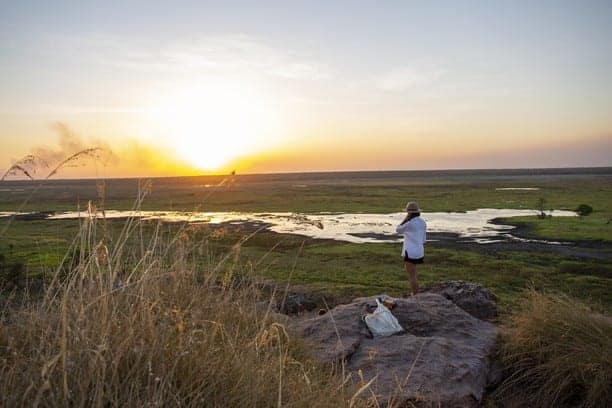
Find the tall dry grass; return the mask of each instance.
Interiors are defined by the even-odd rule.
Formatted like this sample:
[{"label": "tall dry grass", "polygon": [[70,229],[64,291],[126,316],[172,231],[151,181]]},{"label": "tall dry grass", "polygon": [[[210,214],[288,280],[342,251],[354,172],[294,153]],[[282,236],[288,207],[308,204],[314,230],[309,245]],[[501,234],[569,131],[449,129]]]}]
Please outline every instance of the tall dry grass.
[{"label": "tall dry grass", "polygon": [[512,316],[503,336],[501,355],[510,375],[495,394],[504,406],[563,407],[609,407],[612,396],[612,318],[593,312],[588,306],[574,299],[561,295],[543,294],[532,290],[523,302],[521,310]]},{"label": "tall dry grass", "polygon": [[[42,181],[48,180],[59,173],[66,168],[75,167],[79,166],[90,160],[95,162],[100,161],[104,153],[109,154],[111,153],[103,148],[95,147],[90,147],[72,154],[62,160],[54,166],[50,166],[43,158],[32,154],[27,155],[11,165],[0,178],[0,182],[12,176],[23,177],[33,182],[38,182],[30,190],[29,194],[14,212],[19,213],[23,209],[42,186]],[[12,215],[0,230],[0,238],[2,238],[12,223],[16,215]],[[42,179],[37,179],[36,176],[40,171],[47,171],[47,173]]]},{"label": "tall dry grass", "polygon": [[[240,243],[221,257],[203,256],[201,243],[192,241],[188,230],[183,229],[171,236],[165,235],[159,225],[144,235],[141,221],[128,219],[119,237],[110,238],[104,221],[91,215],[83,221],[70,253],[78,255],[72,260],[64,260],[71,268],[58,268],[42,299],[27,301],[7,306],[0,319],[0,406],[275,406],[318,407],[360,405],[361,401],[352,394],[348,379],[318,366],[308,358],[303,346],[289,335],[284,326],[276,321],[262,292],[254,279],[237,278],[235,272],[239,262]],[[198,265],[196,258],[211,260],[205,265]],[[139,245],[129,244],[131,239]]]}]

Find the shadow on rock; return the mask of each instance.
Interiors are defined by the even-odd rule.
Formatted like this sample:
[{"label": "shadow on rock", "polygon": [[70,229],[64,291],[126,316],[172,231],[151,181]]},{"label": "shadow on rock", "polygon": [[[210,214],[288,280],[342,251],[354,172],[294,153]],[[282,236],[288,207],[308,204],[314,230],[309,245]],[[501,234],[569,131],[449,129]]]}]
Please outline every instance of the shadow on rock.
[{"label": "shadow on rock", "polygon": [[424,292],[430,292],[439,294],[450,300],[459,307],[475,317],[484,320],[494,320],[498,315],[496,300],[497,300],[494,294],[486,288],[476,283],[461,281],[446,281],[427,288],[423,289]]}]

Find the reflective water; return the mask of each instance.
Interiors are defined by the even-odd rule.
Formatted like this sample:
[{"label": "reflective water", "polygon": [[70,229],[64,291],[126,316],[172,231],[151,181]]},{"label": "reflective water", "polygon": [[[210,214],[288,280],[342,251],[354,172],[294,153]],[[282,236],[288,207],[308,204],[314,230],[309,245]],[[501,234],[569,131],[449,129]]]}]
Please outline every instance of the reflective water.
[{"label": "reflective water", "polygon": [[0,211],[0,218],[3,217],[9,217],[14,215],[18,215],[22,213],[12,212],[6,212]]},{"label": "reflective water", "polygon": [[[265,224],[269,230],[280,233],[297,234],[314,238],[339,240],[356,243],[379,242],[397,242],[402,239],[395,231],[395,226],[401,221],[406,213],[376,214],[325,213],[311,214],[285,213],[196,212],[129,211],[108,210],[103,213],[97,213],[95,217],[117,218],[136,217],[148,220],[160,220],[168,222],[186,222],[220,224],[227,223],[238,225],[246,223],[258,223]],[[465,212],[438,212],[422,213],[422,217],[426,220],[429,233],[445,233],[456,234],[461,238],[481,243],[497,242],[501,240],[519,239],[508,234],[513,226],[493,224],[492,219],[536,215],[539,211],[531,210],[503,209],[479,209]],[[65,212],[51,215],[46,219],[72,219],[89,216],[84,212]],[[577,216],[574,211],[555,210],[553,216]]]},{"label": "reflective water", "polygon": [[511,191],[516,190],[531,191],[540,190],[540,188],[536,187],[506,187],[502,188],[497,188],[494,190],[501,191]]}]

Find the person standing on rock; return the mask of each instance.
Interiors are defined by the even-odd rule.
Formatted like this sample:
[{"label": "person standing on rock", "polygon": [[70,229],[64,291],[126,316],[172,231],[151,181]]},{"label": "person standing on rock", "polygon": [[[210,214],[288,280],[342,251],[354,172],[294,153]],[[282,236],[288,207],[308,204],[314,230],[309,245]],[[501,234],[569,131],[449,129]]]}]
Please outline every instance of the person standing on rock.
[{"label": "person standing on rock", "polygon": [[420,210],[417,202],[408,202],[405,209],[407,213],[405,218],[396,228],[397,233],[403,234],[404,238],[402,250],[402,255],[404,260],[406,272],[407,272],[413,295],[417,294],[419,290],[418,280],[416,273],[416,265],[424,263],[424,244],[426,240],[426,230],[427,226],[425,221],[420,216]]}]

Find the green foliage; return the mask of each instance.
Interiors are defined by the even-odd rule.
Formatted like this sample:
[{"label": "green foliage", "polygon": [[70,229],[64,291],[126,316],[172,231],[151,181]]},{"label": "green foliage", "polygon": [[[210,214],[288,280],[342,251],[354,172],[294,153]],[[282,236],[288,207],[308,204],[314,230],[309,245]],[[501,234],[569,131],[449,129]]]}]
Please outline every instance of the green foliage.
[{"label": "green foliage", "polygon": [[545,209],[546,203],[546,199],[542,197],[540,197],[537,202],[536,205],[536,209],[538,210],[539,214],[538,216],[541,218],[545,218],[546,216],[545,212],[546,208]]},{"label": "green foliage", "polygon": [[590,205],[586,204],[580,204],[575,210],[581,217],[590,215],[593,211],[593,209]]}]

